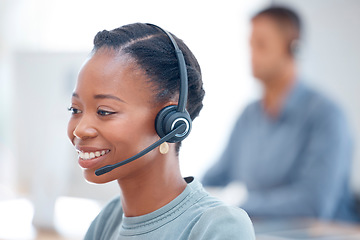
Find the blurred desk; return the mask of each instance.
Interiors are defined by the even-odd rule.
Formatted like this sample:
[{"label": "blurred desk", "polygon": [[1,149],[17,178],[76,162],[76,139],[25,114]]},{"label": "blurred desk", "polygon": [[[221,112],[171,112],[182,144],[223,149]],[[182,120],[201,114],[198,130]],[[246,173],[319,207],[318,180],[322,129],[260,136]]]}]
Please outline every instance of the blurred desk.
[{"label": "blurred desk", "polygon": [[360,240],[360,225],[351,224],[347,223],[335,222],[329,222],[310,219],[276,220],[264,220],[257,219],[253,220],[257,240],[286,240],[309,239],[313,240],[317,239],[328,240]]}]

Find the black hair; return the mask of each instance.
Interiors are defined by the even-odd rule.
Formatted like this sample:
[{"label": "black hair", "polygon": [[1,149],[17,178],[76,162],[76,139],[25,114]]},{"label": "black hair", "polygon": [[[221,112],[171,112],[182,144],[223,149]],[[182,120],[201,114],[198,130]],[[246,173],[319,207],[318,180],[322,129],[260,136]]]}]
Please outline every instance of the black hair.
[{"label": "black hair", "polygon": [[271,7],[263,9],[252,17],[252,20],[262,16],[266,16],[274,20],[280,27],[281,28],[289,28],[294,32],[294,36],[292,36],[292,40],[296,40],[300,39],[302,25],[301,20],[298,14],[293,10],[287,7],[283,6],[271,6]]},{"label": "black hair", "polygon": [[[162,104],[172,100],[179,95],[180,83],[180,76],[178,62],[172,43],[166,34],[156,27],[141,23],[134,23],[117,28],[110,31],[105,30],[98,32],[94,39],[94,44],[93,53],[102,48],[107,48],[127,54],[134,59],[136,63],[146,74],[149,79],[150,84],[154,86],[155,98],[156,102]],[[184,42],[172,34],[173,37],[183,53],[186,65],[188,76],[188,96],[186,109],[189,113],[192,120],[196,118],[203,106],[202,102],[205,94],[202,79],[201,70],[196,58]],[[176,151],[178,152],[181,144],[177,142]]]}]

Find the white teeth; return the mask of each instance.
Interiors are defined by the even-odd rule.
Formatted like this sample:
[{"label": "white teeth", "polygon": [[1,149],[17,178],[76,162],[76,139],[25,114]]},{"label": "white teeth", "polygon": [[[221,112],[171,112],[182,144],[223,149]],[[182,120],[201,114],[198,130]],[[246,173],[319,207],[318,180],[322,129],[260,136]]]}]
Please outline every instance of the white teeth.
[{"label": "white teeth", "polygon": [[83,152],[79,151],[78,150],[79,158],[85,159],[83,160],[87,160],[102,156],[108,153],[109,152],[111,151],[109,150],[103,150],[100,152],[101,151],[91,152]]}]

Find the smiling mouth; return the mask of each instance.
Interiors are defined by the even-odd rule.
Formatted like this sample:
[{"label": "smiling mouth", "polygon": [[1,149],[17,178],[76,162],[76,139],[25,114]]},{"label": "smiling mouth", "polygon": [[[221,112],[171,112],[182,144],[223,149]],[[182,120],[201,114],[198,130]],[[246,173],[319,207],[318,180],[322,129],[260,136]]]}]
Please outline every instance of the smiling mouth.
[{"label": "smiling mouth", "polygon": [[101,151],[91,152],[87,152],[77,151],[78,153],[79,158],[83,159],[84,160],[90,160],[95,158],[100,157],[110,152],[110,150],[103,150]]}]

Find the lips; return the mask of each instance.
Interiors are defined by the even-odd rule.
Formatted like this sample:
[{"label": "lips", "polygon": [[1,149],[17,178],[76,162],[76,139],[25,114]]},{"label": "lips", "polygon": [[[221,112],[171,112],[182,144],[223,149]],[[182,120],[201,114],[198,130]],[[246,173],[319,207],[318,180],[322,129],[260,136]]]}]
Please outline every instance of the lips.
[{"label": "lips", "polygon": [[107,157],[107,155],[110,151],[109,149],[95,150],[89,150],[81,149],[77,149],[78,155],[78,161],[79,165],[83,168],[93,168],[100,167],[100,164],[99,164],[103,159]]}]

